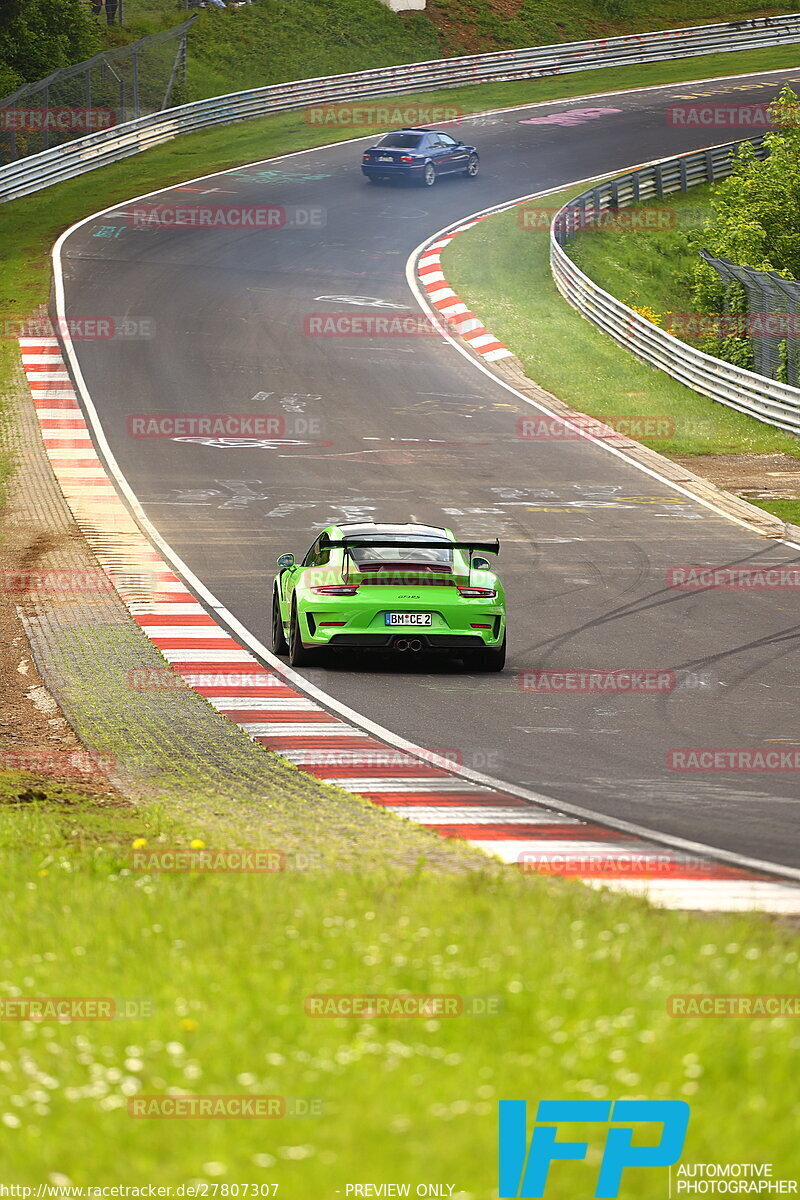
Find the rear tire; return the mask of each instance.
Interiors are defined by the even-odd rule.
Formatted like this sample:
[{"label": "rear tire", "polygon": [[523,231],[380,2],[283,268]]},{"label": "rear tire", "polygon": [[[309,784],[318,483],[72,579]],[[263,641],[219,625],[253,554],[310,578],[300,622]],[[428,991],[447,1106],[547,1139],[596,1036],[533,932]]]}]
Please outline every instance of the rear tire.
[{"label": "rear tire", "polygon": [[468,163],[466,168],[463,173],[467,178],[474,178],[478,175],[479,169],[479,160],[477,155],[471,154],[468,159]]},{"label": "rear tire", "polygon": [[506,658],[506,636],[499,647],[486,647],[469,653],[465,660],[465,665],[472,670],[483,672],[499,672],[504,669]]},{"label": "rear tire", "polygon": [[431,163],[427,163],[424,168],[421,180],[422,186],[431,187],[435,184],[437,177],[436,171],[434,165]]},{"label": "rear tire", "polygon": [[312,665],[314,652],[303,646],[300,634],[299,621],[296,605],[293,603],[291,614],[288,647],[289,664],[293,667],[302,667]]},{"label": "rear tire", "polygon": [[381,182],[378,178],[371,176],[367,176],[368,183],[374,186],[378,186]]},{"label": "rear tire", "polygon": [[286,656],[289,651],[289,646],[285,635],[279,601],[277,584],[273,591],[272,614],[272,649],[275,654],[279,656]]}]

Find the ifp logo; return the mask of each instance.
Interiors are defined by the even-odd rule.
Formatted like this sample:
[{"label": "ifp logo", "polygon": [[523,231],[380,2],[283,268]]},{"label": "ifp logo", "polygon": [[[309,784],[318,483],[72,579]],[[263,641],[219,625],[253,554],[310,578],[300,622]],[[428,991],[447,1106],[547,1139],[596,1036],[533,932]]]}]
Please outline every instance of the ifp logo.
[{"label": "ifp logo", "polygon": [[[559,1160],[584,1160],[589,1142],[557,1140],[558,1126],[564,1123],[600,1123],[613,1126],[606,1133],[605,1145],[594,1196],[603,1200],[618,1196],[624,1170],[628,1167],[667,1167],[678,1161],[684,1145],[690,1109],[685,1101],[655,1101],[619,1100],[613,1103],[604,1101],[539,1101],[530,1147],[527,1140],[527,1106],[526,1101],[499,1101],[499,1198],[539,1198],[544,1196],[551,1162]],[[633,1145],[635,1126],[641,1123],[662,1125],[659,1139],[655,1144]]]}]

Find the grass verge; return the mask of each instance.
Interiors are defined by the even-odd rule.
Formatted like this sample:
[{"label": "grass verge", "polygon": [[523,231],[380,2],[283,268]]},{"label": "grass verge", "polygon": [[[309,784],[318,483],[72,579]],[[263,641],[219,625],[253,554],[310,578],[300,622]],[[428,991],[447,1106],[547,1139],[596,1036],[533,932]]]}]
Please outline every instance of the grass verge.
[{"label": "grass verge", "polygon": [[[6,1183],[103,1184],[134,1180],[211,1185],[251,1183],[279,1184],[281,1196],[332,1196],[355,1179],[452,1182],[462,1200],[486,1200],[496,1194],[496,1100],[512,1096],[685,1098],[695,1106],[686,1156],[705,1161],[747,1155],[790,1175],[796,1160],[796,1111],[787,1102],[775,1120],[774,1096],[792,1096],[792,1058],[800,1043],[788,1018],[755,1021],[673,1020],[664,1008],[670,992],[790,992],[799,960],[796,934],[757,917],[703,918],[653,911],[639,901],[572,884],[467,869],[449,877],[419,870],[400,873],[370,858],[360,874],[298,872],[270,876],[129,874],[120,851],[134,832],[161,846],[189,833],[162,813],[97,813],[68,788],[60,799],[23,780],[32,797],[0,802],[0,857],[5,895],[1,995],[103,996],[147,1002],[148,1016],[97,1023],[3,1022],[0,1044],[0,1150]],[[59,230],[82,216],[139,192],[202,173],[337,138],[292,115],[196,136],[0,209],[1,319],[22,320],[48,297],[47,252]],[[393,993],[399,991],[499,997],[497,1016],[433,1020],[316,1020],[305,1016],[304,997],[313,993]],[[208,1094],[277,1094],[323,1104],[322,1115],[266,1121],[132,1120],[125,1106],[136,1095],[170,1091]],[[588,81],[576,78],[443,94],[473,109],[581,93]],[[605,88],[678,78],[676,63],[592,77],[591,86]],[[580,1164],[560,1164],[555,1200],[585,1192],[587,1175]],[[647,1200],[665,1195],[663,1172],[637,1173],[629,1194]],[[776,67],[776,56],[749,56],[746,65],[722,55],[720,72]],[[17,349],[7,341],[0,349],[3,386]],[[5,777],[6,794],[22,785]],[[597,1158],[596,1131],[586,1130]]]},{"label": "grass verge", "polygon": [[[511,210],[481,223],[455,239],[444,253],[445,272],[451,285],[499,338],[515,351],[531,378],[575,408],[609,423],[619,418],[662,418],[665,435],[637,439],[666,455],[783,453],[800,459],[800,441],[703,397],[633,357],[571,308],[557,291],[550,272],[547,230],[526,228],[520,210]],[[637,238],[647,246],[647,261],[634,266],[636,234],[604,232],[587,250],[592,234],[582,236],[577,255],[578,262],[596,281],[629,302],[659,307],[669,287],[669,271],[681,272],[680,257],[676,270],[669,246],[680,234],[676,228],[659,244],[649,236]],[[571,189],[545,199],[548,210],[563,203],[578,189]],[[692,209],[693,194],[674,202]],[[600,279],[594,271],[601,256],[605,270]]]},{"label": "grass verge", "polygon": [[579,234],[570,247],[570,255],[577,265],[602,287],[627,303],[651,307],[657,314],[690,312],[693,308],[691,292],[692,272],[698,255],[689,242],[688,235],[697,231],[712,212],[710,202],[712,191],[711,186],[698,186],[683,194],[674,194],[654,203],[643,203],[625,212],[657,212],[668,227],[633,230],[600,229]]},{"label": "grass verge", "polygon": [[82,865],[86,867],[97,851],[106,855],[114,846],[123,854],[136,837],[156,838],[163,833],[187,841],[191,833],[159,806],[136,806],[112,793],[101,795],[82,787],[80,782],[56,782],[41,775],[11,770],[0,773],[0,853],[14,852],[38,856],[38,871],[46,874],[54,855],[78,853]]},{"label": "grass verge", "polygon": [[[187,94],[194,99],[236,89],[255,87],[297,78],[325,75],[464,54],[605,37],[664,28],[696,25],[792,11],[778,6],[753,5],[744,0],[660,0],[657,12],[647,0],[550,0],[546,3],[509,5],[505,0],[430,0],[424,12],[395,14],[373,0],[304,0],[303,5],[286,0],[258,0],[243,9],[224,11],[211,8],[201,12],[189,35]],[[117,44],[179,23],[188,16],[179,0],[124,0],[125,28],[98,26],[106,42]]]},{"label": "grass verge", "polygon": [[770,512],[786,522],[800,526],[800,500],[782,500],[768,501],[749,498],[749,502]]},{"label": "grass verge", "polygon": [[[712,186],[700,186],[683,195],[672,195],[663,200],[636,206],[636,211],[658,210],[669,223],[667,228],[628,230],[599,229],[582,233],[574,241],[570,253],[576,264],[604,289],[629,304],[650,308],[668,328],[671,324],[666,314],[692,313],[695,308],[692,295],[693,269],[697,260],[696,251],[690,243],[687,234],[697,231],[711,214]],[[788,522],[800,523],[800,499],[760,499],[747,494],[748,501]],[[778,435],[784,445],[775,444],[774,448],[800,459],[800,439],[790,436]],[[751,449],[746,443],[716,452],[727,453]],[[688,345],[698,344],[684,337]],[[707,405],[714,405],[712,401],[701,401]],[[742,422],[753,423],[742,417]]]},{"label": "grass verge", "polygon": [[[517,1097],[689,1099],[694,1109],[684,1158],[705,1162],[731,1158],[773,1162],[778,1176],[797,1170],[792,1054],[800,1045],[792,1020],[671,1019],[665,1006],[671,993],[783,993],[792,991],[798,963],[798,934],[756,917],[702,917],[651,911],[644,903],[571,883],[474,873],[448,878],[374,870],[367,874],[178,875],[130,873],[120,855],[87,843],[81,849],[51,805],[0,805],[0,862],[7,899],[0,995],[101,997],[140,1002],[139,1016],[100,1022],[4,1021],[0,1046],[0,1142],[6,1183],[69,1182],[80,1185],[120,1182],[278,1184],[280,1196],[333,1196],[355,1179],[450,1182],[462,1200],[496,1197],[496,1100]],[[488,998],[494,1015],[420,1019],[316,1019],[306,1014],[305,997],[320,994],[394,994],[400,992]],[[300,1099],[320,1114],[258,1121],[133,1119],[129,1100],[167,1094],[276,1095]],[[558,1164],[552,1193],[557,1199],[585,1193],[589,1166]],[[625,1195],[656,1200],[666,1193],[665,1171],[630,1173]],[[115,811],[105,831],[130,837],[131,825]],[[176,830],[166,827],[152,844],[169,844]],[[599,1151],[597,1130],[586,1128],[594,1157]],[[776,1120],[774,1096],[788,1098]]]},{"label": "grass verge", "polygon": [[[47,301],[50,285],[49,250],[59,234],[78,219],[137,194],[206,173],[318,145],[347,140],[354,132],[343,127],[310,125],[303,112],[265,118],[189,136],[21,200],[0,205],[0,330],[9,331]],[[714,55],[696,59],[605,70],[516,83],[484,85],[402,97],[398,104],[456,105],[466,113],[627,88],[795,66],[800,52],[792,46],[769,50]],[[3,395],[8,389],[19,356],[15,336],[0,336],[0,421],[5,421]],[[8,454],[0,449],[0,511],[11,464]]]},{"label": "grass verge", "polygon": [[549,0],[545,3],[508,5],[499,0],[430,0],[426,10],[449,43],[457,38],[473,51],[477,51],[591,38],[600,38],[664,28],[691,26],[742,17],[778,13],[779,9],[751,8],[746,0],[720,5],[719,0],[659,0],[657,6],[646,0],[582,0],[566,3],[561,0]]}]

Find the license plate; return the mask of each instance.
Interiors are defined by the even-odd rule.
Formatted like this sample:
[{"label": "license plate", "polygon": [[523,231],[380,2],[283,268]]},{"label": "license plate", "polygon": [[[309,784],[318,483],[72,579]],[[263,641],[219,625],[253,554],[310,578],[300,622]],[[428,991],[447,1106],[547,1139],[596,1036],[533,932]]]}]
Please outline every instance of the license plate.
[{"label": "license plate", "polygon": [[432,623],[432,613],[417,613],[387,612],[385,615],[385,622],[387,626],[409,625],[416,626],[430,626]]},{"label": "license plate", "polygon": [[378,161],[383,162],[388,162],[390,163],[394,161],[393,156],[378,156]]}]

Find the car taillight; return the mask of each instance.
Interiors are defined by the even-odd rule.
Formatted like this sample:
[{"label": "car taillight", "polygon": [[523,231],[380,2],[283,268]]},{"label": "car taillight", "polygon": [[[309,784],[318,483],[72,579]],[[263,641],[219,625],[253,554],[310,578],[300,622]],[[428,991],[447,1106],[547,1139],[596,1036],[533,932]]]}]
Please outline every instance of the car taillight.
[{"label": "car taillight", "polygon": [[317,594],[339,596],[352,596],[356,594],[358,590],[358,584],[350,585],[340,585],[326,585],[312,586],[310,590]]},{"label": "car taillight", "polygon": [[466,586],[460,586],[458,589],[460,596],[467,598],[494,598],[496,595],[496,591],[490,588],[486,588]]},{"label": "car taillight", "polygon": [[404,156],[400,156],[400,162],[405,163],[410,163],[414,162],[414,156],[406,155]]},{"label": "car taillight", "polygon": [[364,153],[362,157],[362,161],[370,161],[371,159],[371,154],[367,153]]}]

